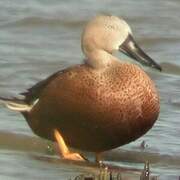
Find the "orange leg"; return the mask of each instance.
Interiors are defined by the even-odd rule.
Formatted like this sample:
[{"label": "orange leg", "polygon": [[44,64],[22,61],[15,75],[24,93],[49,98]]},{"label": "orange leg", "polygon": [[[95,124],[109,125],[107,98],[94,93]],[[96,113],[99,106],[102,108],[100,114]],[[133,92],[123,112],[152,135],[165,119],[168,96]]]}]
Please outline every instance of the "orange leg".
[{"label": "orange leg", "polygon": [[66,144],[65,143],[65,142],[59,131],[56,129],[54,131],[54,135],[56,140],[58,144],[59,149],[61,156],[65,159],[72,160],[81,161],[85,161],[85,160],[80,154],[76,153],[70,152]]}]

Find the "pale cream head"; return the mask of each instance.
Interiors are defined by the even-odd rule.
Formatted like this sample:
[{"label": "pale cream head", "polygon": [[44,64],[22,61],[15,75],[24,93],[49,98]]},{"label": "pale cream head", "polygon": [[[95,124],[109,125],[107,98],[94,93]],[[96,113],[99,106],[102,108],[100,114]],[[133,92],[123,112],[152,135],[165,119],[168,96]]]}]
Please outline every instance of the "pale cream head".
[{"label": "pale cream head", "polygon": [[102,15],[96,17],[89,22],[85,28],[83,33],[82,36],[82,49],[84,53],[87,58],[86,62],[90,65],[95,68],[100,68],[105,66],[109,64],[113,58],[111,54],[114,50],[118,50],[120,45],[125,41],[129,34],[131,34],[131,30],[127,23],[123,20],[115,16],[108,16]]}]

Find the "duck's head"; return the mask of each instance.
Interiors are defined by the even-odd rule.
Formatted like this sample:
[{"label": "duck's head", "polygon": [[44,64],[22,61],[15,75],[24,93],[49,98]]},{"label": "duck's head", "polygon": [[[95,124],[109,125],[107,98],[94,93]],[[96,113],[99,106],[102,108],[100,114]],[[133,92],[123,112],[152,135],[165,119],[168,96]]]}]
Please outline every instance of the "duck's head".
[{"label": "duck's head", "polygon": [[153,60],[146,54],[144,52],[138,45],[133,38],[131,29],[127,23],[122,19],[119,18],[115,16],[108,16],[102,15],[96,17],[89,22],[85,28],[83,32],[82,39],[82,49],[87,58],[86,63],[87,63],[93,67],[100,67],[106,65],[111,62],[112,56],[113,55],[111,55],[113,51],[118,50],[122,52],[128,56],[144,65],[151,66],[149,67],[155,68],[161,71],[161,67]]}]

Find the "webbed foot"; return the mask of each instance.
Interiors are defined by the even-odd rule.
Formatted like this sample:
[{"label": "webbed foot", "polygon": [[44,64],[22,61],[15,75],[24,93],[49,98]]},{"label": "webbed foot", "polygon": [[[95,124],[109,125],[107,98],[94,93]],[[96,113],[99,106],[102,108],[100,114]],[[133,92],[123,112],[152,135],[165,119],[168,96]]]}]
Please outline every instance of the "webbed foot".
[{"label": "webbed foot", "polygon": [[58,149],[59,147],[60,154],[63,158],[64,159],[79,161],[85,161],[87,160],[78,153],[72,152],[71,153],[67,146],[63,138],[60,133],[56,128],[54,131],[54,135],[56,140],[58,144]]}]

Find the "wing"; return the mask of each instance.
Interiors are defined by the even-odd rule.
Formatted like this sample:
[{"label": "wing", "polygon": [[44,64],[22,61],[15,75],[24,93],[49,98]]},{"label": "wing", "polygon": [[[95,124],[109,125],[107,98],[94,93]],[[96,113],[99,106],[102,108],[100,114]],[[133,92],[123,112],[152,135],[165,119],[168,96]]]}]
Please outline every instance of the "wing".
[{"label": "wing", "polygon": [[28,104],[30,104],[35,101],[35,100],[39,98],[40,95],[44,88],[46,88],[47,85],[57,77],[62,74],[69,71],[72,67],[66,69],[64,69],[57,72],[53,74],[47,78],[39,82],[30,88],[25,92],[20,93],[20,95],[23,95],[24,97],[23,101]]}]

